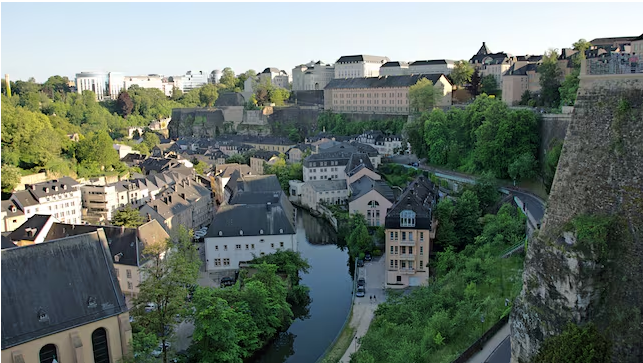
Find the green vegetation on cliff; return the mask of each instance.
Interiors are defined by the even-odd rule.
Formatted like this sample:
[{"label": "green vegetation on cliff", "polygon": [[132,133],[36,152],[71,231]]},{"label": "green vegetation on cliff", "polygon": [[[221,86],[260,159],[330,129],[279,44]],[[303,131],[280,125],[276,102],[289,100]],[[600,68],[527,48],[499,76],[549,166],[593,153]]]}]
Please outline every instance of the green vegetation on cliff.
[{"label": "green vegetation on cliff", "polygon": [[382,120],[356,121],[351,121],[348,115],[333,113],[327,111],[319,115],[317,125],[317,130],[324,130],[328,133],[335,135],[344,135],[344,136],[360,134],[368,130],[377,130],[389,135],[401,135],[407,118],[394,118]]},{"label": "green vegetation on cliff", "polygon": [[429,285],[415,289],[406,296],[392,293],[387,302],[380,305],[375,313],[375,317],[367,334],[361,338],[361,348],[351,359],[351,363],[376,362],[398,363],[415,362],[450,362],[467,348],[500,319],[509,313],[511,306],[506,305],[506,299],[513,300],[522,287],[521,277],[523,260],[521,255],[501,259],[502,252],[524,238],[525,219],[521,212],[506,203],[496,215],[487,215],[481,220],[482,232],[459,253],[449,247],[445,252],[439,252],[432,268],[434,272]]},{"label": "green vegetation on cliff", "polygon": [[574,324],[569,324],[562,334],[550,337],[545,340],[538,353],[532,361],[534,363],[575,363],[579,362],[588,363],[607,363],[611,362],[612,344],[608,339],[599,332],[594,324],[590,323],[582,328]]}]

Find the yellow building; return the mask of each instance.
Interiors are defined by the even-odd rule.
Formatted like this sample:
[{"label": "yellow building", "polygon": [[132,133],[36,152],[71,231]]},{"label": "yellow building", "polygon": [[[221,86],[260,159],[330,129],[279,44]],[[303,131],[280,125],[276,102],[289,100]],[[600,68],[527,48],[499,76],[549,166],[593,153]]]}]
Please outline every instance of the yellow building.
[{"label": "yellow building", "polygon": [[436,231],[437,223],[434,213],[438,197],[438,187],[425,177],[421,175],[409,185],[395,204],[391,207],[386,216],[385,222],[386,246],[386,282],[388,288],[404,288],[410,286],[420,286],[428,284],[429,272],[429,257]]},{"label": "yellow building", "polygon": [[2,253],[2,348],[1,357],[3,362],[24,363],[50,363],[54,361],[61,363],[109,363],[119,361],[127,352],[132,335],[127,307],[114,271],[107,240],[103,230],[99,229],[95,232],[29,246],[4,249]]}]

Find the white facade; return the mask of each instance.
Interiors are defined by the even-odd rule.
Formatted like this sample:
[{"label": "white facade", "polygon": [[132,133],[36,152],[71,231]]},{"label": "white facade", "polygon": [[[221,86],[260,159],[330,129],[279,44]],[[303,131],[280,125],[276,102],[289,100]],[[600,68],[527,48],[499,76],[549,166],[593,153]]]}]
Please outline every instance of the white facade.
[{"label": "white facade", "polygon": [[[77,184],[60,186],[55,183],[46,182],[29,186],[25,191],[14,193],[11,198],[24,210],[26,219],[30,218],[36,214],[47,215],[51,215],[63,223],[78,224],[82,224],[82,204],[81,193]],[[30,189],[34,191],[40,189],[48,195],[37,197],[31,193]]]},{"label": "white facade", "polygon": [[[274,68],[266,68],[259,76],[259,82],[268,82],[274,86],[286,89],[288,90],[291,79],[289,75],[285,71]],[[245,89],[245,83],[244,86]]]},{"label": "white facade", "polygon": [[77,74],[76,75],[76,86],[77,92],[82,94],[82,92],[88,90],[94,92],[98,100],[101,101],[107,99],[116,99],[124,86],[124,76],[118,72],[82,72]]},{"label": "white facade", "polygon": [[392,76],[405,75],[410,74],[409,66],[408,63],[402,62],[386,62],[380,69],[380,76]]},{"label": "white facade", "polygon": [[208,75],[202,71],[195,72],[191,71],[187,71],[185,75],[173,77],[174,82],[174,86],[180,89],[184,92],[188,92],[195,88],[199,88],[208,83]]},{"label": "white facade", "polygon": [[320,62],[314,63],[309,61],[309,63],[295,67],[292,71],[292,89],[296,91],[303,90],[323,90],[326,85],[334,78],[335,71],[333,65]]},{"label": "white facade", "polygon": [[339,181],[312,181],[304,183],[300,189],[301,195],[300,197],[302,204],[314,210],[317,210],[319,203],[324,202],[330,204],[346,204],[349,196],[349,191],[346,180]]},{"label": "white facade", "polygon": [[279,249],[283,249],[297,251],[296,234],[283,234],[281,235],[268,235],[246,236],[224,237],[209,237],[205,238],[206,269],[209,271],[239,269],[239,262],[246,262],[253,260],[253,254],[258,257],[267,254],[274,253]]},{"label": "white facade", "polygon": [[386,57],[372,56],[361,55],[359,56],[343,56],[335,63],[334,78],[348,78],[371,77],[378,77],[380,74],[380,67],[390,60]]},{"label": "white facade", "polygon": [[153,198],[147,188],[141,189],[132,184],[127,184],[127,182],[118,182],[106,185],[84,185],[80,187],[83,207],[87,209],[87,214],[86,218],[91,221],[96,221],[100,222],[112,220],[117,210],[125,205],[130,204],[136,208],[142,205]]},{"label": "white facade", "polygon": [[163,81],[163,77],[156,75],[150,75],[146,76],[124,76],[124,86],[127,91],[132,85],[136,85],[142,88],[155,88],[165,92],[164,82]]},{"label": "white facade", "polygon": [[331,161],[324,161],[316,162],[316,164],[321,164],[324,166],[309,167],[303,166],[303,176],[304,182],[313,181],[326,180],[331,179],[335,180],[348,179],[345,172],[346,164],[340,166],[338,161],[329,160]]},{"label": "white facade", "polygon": [[454,67],[454,62],[450,60],[432,60],[428,61],[418,61],[414,62],[409,65],[409,73],[418,74],[443,74],[448,75],[453,71]]}]

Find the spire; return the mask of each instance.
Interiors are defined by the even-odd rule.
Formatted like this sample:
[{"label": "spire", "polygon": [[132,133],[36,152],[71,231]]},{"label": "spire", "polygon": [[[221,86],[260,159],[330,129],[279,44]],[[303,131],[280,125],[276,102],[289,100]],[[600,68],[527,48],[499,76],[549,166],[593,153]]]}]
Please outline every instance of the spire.
[{"label": "spire", "polygon": [[483,42],[481,47],[477,53],[476,55],[486,55],[491,53],[491,52],[487,46],[486,47],[486,42]]}]

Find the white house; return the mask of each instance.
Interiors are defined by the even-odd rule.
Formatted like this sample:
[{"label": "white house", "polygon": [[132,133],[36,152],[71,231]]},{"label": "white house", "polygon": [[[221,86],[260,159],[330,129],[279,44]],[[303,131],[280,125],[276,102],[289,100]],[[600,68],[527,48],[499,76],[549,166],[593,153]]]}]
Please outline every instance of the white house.
[{"label": "white house", "polygon": [[372,77],[378,77],[380,74],[380,67],[391,60],[387,57],[366,55],[353,55],[351,56],[343,56],[339,58],[335,64],[335,73],[334,78],[349,78]]},{"label": "white house", "polygon": [[301,203],[306,206],[314,210],[317,210],[319,203],[322,202],[329,204],[346,204],[349,195],[349,191],[346,178],[341,180],[325,180],[309,181],[303,184],[300,190],[301,194]]},{"label": "white house", "polygon": [[331,64],[326,64],[320,61],[316,62],[311,61],[311,62],[297,66],[292,71],[292,88],[294,91],[305,90],[323,90],[326,85],[334,78],[334,66]]},{"label": "white house", "polygon": [[413,62],[408,66],[409,73],[434,74],[443,74],[447,75],[451,73],[455,66],[455,62],[452,60],[438,59],[440,60],[421,60]]},{"label": "white house", "polygon": [[82,202],[80,188],[80,183],[69,177],[65,177],[37,184],[26,185],[26,190],[17,192],[12,195],[10,199],[14,201],[25,213],[25,218],[28,219],[36,214],[45,215],[52,215],[63,223],[82,224]]}]

